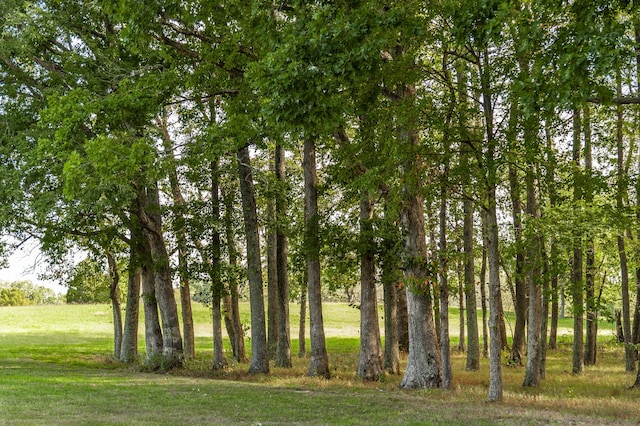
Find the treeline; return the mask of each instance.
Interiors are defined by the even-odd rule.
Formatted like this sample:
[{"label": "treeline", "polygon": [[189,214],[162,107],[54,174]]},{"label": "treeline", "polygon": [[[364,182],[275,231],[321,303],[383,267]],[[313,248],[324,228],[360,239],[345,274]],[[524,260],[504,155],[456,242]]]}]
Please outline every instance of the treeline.
[{"label": "treeline", "polygon": [[0,281],[0,306],[21,306],[32,305],[55,304],[61,303],[61,298],[52,290],[46,287],[36,285],[29,281],[18,281],[8,282]]},{"label": "treeline", "polygon": [[[0,226],[18,239],[37,238],[53,261],[63,265],[66,252],[76,246],[108,260],[114,318],[115,356],[124,362],[137,359],[137,324],[140,301],[145,312],[146,362],[167,368],[194,354],[189,283],[196,279],[210,282],[214,335],[214,369],[227,363],[222,347],[222,326],[226,327],[236,359],[244,362],[245,354],[237,307],[238,287],[248,282],[251,314],[251,372],[268,373],[271,359],[280,367],[291,366],[288,300],[296,293],[310,313],[310,375],[330,376],[322,319],[322,287],[360,287],[361,343],[357,376],[364,381],[399,372],[399,350],[409,351],[401,387],[451,387],[448,306],[454,296],[465,311],[467,369],[478,369],[482,352],[490,359],[489,400],[502,399],[502,351],[508,348],[510,363],[526,363],[524,386],[540,386],[544,377],[547,348],[555,348],[558,312],[566,300],[574,316],[573,371],[578,374],[596,358],[598,316],[608,304],[621,309],[627,370],[635,369],[640,331],[640,188],[638,152],[638,48],[640,13],[634,3],[621,1],[454,1],[428,2],[170,1],[105,2],[5,0],[0,7],[0,118],[3,124]],[[511,343],[506,339],[503,292],[510,295],[517,315]],[[385,342],[381,343],[376,291],[384,292]],[[483,351],[479,342],[476,288],[481,292]],[[125,318],[120,318],[119,287],[127,289]],[[173,288],[174,273],[180,289],[181,321]],[[119,262],[126,262],[127,282],[121,284]],[[265,310],[263,274],[267,282]]]}]

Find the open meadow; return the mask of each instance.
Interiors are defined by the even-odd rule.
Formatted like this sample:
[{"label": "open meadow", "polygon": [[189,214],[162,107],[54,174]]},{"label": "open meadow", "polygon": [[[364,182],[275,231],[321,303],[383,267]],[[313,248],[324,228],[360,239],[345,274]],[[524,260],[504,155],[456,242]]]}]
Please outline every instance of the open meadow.
[{"label": "open meadow", "polygon": [[[569,319],[562,320],[559,336],[560,348],[549,353],[546,378],[539,389],[521,387],[525,369],[503,366],[505,397],[502,403],[486,403],[488,383],[488,360],[483,359],[480,372],[464,372],[464,354],[454,353],[454,389],[450,391],[433,390],[407,391],[399,389],[400,376],[388,376],[381,382],[363,384],[355,379],[359,345],[358,338],[359,311],[343,303],[326,304],[324,313],[332,380],[305,377],[309,357],[298,358],[298,340],[292,339],[293,369],[272,368],[270,375],[247,375],[248,365],[232,365],[224,372],[211,371],[211,321],[208,309],[199,304],[194,305],[197,341],[197,358],[182,368],[166,373],[147,373],[139,368],[114,362],[111,356],[112,348],[111,308],[107,305],[76,305],[0,307],[0,424],[341,424],[628,424],[637,425],[640,421],[640,390],[628,389],[635,376],[624,372],[623,348],[614,343],[609,324],[602,323],[597,366],[588,367],[582,376],[571,375]],[[291,305],[291,337],[297,337],[299,306]],[[145,349],[141,327],[139,349]],[[459,325],[452,321],[451,329],[454,333]],[[452,309],[451,318],[455,321],[458,313]],[[245,305],[240,308],[245,314],[249,308]]]}]

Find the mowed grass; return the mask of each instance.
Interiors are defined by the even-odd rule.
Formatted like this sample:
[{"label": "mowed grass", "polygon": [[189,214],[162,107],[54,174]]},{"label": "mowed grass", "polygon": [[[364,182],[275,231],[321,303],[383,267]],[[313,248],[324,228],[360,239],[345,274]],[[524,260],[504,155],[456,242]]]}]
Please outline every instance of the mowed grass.
[{"label": "mowed grass", "polygon": [[[198,354],[185,368],[163,373],[145,373],[138,366],[124,365],[112,360],[112,309],[107,305],[81,305],[0,307],[0,424],[372,424],[638,424],[640,420],[640,391],[628,389],[635,376],[624,372],[622,347],[614,343],[607,325],[603,323],[597,366],[589,367],[582,376],[571,375],[571,319],[562,320],[559,349],[549,353],[546,378],[541,387],[533,389],[521,387],[525,369],[503,366],[505,398],[501,403],[486,403],[489,379],[488,360],[483,358],[479,372],[465,372],[465,354],[454,352],[454,389],[450,391],[433,390],[405,391],[398,388],[402,376],[387,375],[381,382],[363,384],[355,378],[359,346],[359,311],[343,303],[325,304],[324,315],[332,376],[330,380],[306,377],[309,356],[298,358],[298,305],[290,305],[293,369],[272,368],[270,375],[247,375],[248,364],[233,364],[225,371],[211,371],[211,321],[208,308],[194,304]],[[450,312],[452,334],[458,334],[457,310]],[[243,320],[248,322],[248,305],[242,304]],[[144,351],[142,325],[140,331],[140,350]],[[453,335],[451,347],[457,346],[457,335]]]}]

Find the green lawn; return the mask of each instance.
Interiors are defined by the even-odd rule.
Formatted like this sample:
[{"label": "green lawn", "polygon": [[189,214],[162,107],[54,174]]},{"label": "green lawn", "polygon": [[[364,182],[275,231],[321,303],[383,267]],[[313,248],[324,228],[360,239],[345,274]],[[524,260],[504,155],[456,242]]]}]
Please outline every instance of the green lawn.
[{"label": "green lawn", "polygon": [[[359,311],[344,304],[325,304],[327,342],[333,378],[328,380],[305,377],[308,358],[297,358],[298,340],[292,338],[293,369],[272,369],[271,375],[246,375],[247,365],[233,365],[225,372],[212,372],[209,368],[211,357],[211,322],[208,310],[197,303],[194,307],[198,355],[186,368],[166,373],[143,373],[139,368],[115,363],[111,357],[111,311],[108,305],[81,305],[0,307],[0,424],[351,424],[637,424],[640,419],[640,391],[627,389],[635,377],[624,372],[623,351],[611,338],[610,325],[602,324],[599,364],[578,377],[570,373],[570,340],[571,319],[561,320],[561,348],[549,354],[547,378],[539,389],[522,388],[523,368],[504,367],[505,399],[503,403],[487,403],[488,361],[483,359],[480,372],[464,372],[464,354],[454,353],[454,390],[445,392],[440,390],[402,391],[398,388],[401,376],[387,376],[382,382],[363,384],[354,379],[358,353]],[[291,337],[297,337],[299,306],[291,305]],[[457,333],[457,311],[451,310],[451,331]],[[241,308],[246,314],[248,307],[244,304]]]}]

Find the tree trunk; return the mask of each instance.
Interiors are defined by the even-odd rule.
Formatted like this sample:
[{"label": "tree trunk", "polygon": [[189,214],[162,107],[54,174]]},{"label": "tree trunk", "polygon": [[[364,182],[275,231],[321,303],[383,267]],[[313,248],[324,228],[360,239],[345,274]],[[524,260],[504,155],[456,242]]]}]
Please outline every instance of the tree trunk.
[{"label": "tree trunk", "polygon": [[305,236],[308,289],[308,297],[310,320],[311,357],[308,375],[329,378],[330,374],[325,339],[322,311],[322,304],[320,270],[320,253],[319,220],[317,196],[317,180],[315,142],[307,137],[304,142],[304,157],[303,162],[305,198]]},{"label": "tree trunk", "polygon": [[241,323],[239,309],[238,276],[236,272],[237,264],[237,251],[235,243],[235,233],[233,225],[234,199],[234,195],[233,191],[227,190],[223,187],[222,189],[225,208],[224,220],[225,224],[225,231],[227,242],[228,259],[231,272],[229,276],[229,289],[231,316],[234,332],[234,357],[237,361],[242,363],[246,362],[246,358],[244,340],[244,331]]},{"label": "tree trunk", "polygon": [[130,254],[128,269],[128,277],[127,298],[125,312],[125,319],[120,354],[120,361],[130,363],[135,361],[138,356],[138,334],[139,312],[141,281],[141,270],[137,251],[134,248],[134,233],[131,231]]},{"label": "tree trunk", "polygon": [[[582,238],[581,232],[577,230],[574,232],[573,243],[572,279],[573,313],[574,324],[573,331],[573,355],[572,370],[574,374],[582,374],[584,370],[583,341],[583,298],[584,294],[583,289],[583,261]],[[573,159],[576,169],[576,173],[580,169],[581,135],[581,122],[580,111],[576,108],[574,111],[573,124]],[[577,202],[580,200],[581,189],[579,185],[579,180],[576,175],[574,182],[574,201]]]},{"label": "tree trunk", "polygon": [[509,364],[521,366],[524,354],[526,320],[527,312],[527,295],[524,268],[525,259],[524,246],[522,239],[522,201],[520,195],[520,190],[519,179],[515,165],[509,164],[509,178],[512,203],[512,210],[516,249],[515,270],[514,274],[515,288],[515,313],[516,319],[513,334],[513,338],[509,360]]},{"label": "tree trunk", "polygon": [[286,232],[287,214],[286,179],[285,168],[285,151],[282,143],[276,144],[275,165],[276,177],[280,185],[277,192],[276,199],[276,225],[277,241],[276,260],[277,270],[278,318],[278,324],[277,349],[275,361],[277,367],[292,368],[290,341],[289,296],[289,288],[287,264],[288,258],[288,245]]},{"label": "tree trunk", "polygon": [[141,276],[142,298],[144,309],[146,354],[145,363],[149,368],[154,369],[160,368],[162,364],[160,359],[163,351],[163,339],[158,309],[155,292],[155,282],[152,267],[152,258],[148,244],[143,243],[145,247],[143,253],[141,253]]},{"label": "tree trunk", "polygon": [[231,297],[228,293],[224,295],[222,300],[223,304],[222,309],[222,315],[225,326],[225,329],[227,333],[232,350],[233,358],[236,359],[237,349],[236,345],[237,337],[237,332],[233,318],[232,312],[233,312]]},{"label": "tree trunk", "polygon": [[248,273],[250,296],[251,324],[251,340],[252,352],[249,373],[269,373],[269,362],[267,346],[263,292],[258,221],[251,164],[248,144],[238,149],[237,156],[242,205],[245,229]]},{"label": "tree trunk", "polygon": [[106,257],[107,255],[110,279],[110,298],[112,306],[113,315],[114,337],[114,359],[118,360],[121,358],[121,354],[123,335],[123,329],[121,308],[119,284],[120,276],[118,270],[118,266],[114,254],[107,250]]},{"label": "tree trunk", "polygon": [[[439,295],[440,313],[440,334],[439,339],[442,361],[442,389],[452,389],[453,374],[451,362],[451,355],[449,329],[449,298],[447,236],[447,202],[448,196],[446,183],[442,183],[441,190],[439,218],[439,281],[440,291]],[[448,164],[445,163],[445,176],[448,176]]]},{"label": "tree trunk", "polygon": [[220,225],[221,221],[220,213],[219,176],[219,161],[217,158],[212,162],[211,169],[211,202],[212,220],[211,251],[210,274],[211,280],[213,341],[213,356],[212,369],[220,369],[225,367],[228,363],[224,353],[222,333],[222,322],[221,301],[223,297],[224,289],[222,278]]},{"label": "tree trunk", "polygon": [[[628,265],[625,244],[624,229],[619,229],[617,237],[617,243],[620,263],[621,285],[622,311],[623,328],[624,332],[625,369],[629,372],[635,370],[635,364],[634,353],[631,347],[631,330]],[[624,122],[622,106],[618,104],[617,109],[616,137],[617,143],[617,208],[621,213],[624,208],[624,202],[626,190],[625,185],[627,178],[624,167],[624,147],[623,130]],[[620,97],[621,91],[621,79],[619,71],[617,76],[618,94]]]},{"label": "tree trunk", "polygon": [[[457,275],[457,281],[458,285],[457,292],[459,308],[459,338],[458,351],[464,353],[466,349],[465,346],[465,312],[464,289],[464,275],[463,264],[462,259],[458,259],[456,263]],[[459,246],[457,249],[459,253],[460,251]]]},{"label": "tree trunk", "polygon": [[[405,261],[405,280],[408,285],[407,304],[409,327],[409,353],[406,370],[400,386],[404,388],[436,388],[442,385],[442,375],[441,355],[438,345],[429,290],[431,279],[427,270],[427,251],[425,238],[424,211],[420,175],[420,163],[417,155],[412,155],[419,143],[418,133],[410,119],[400,131],[400,142],[409,153],[409,157],[402,173],[405,178],[404,199],[401,208],[401,222],[404,228],[405,238],[403,257]],[[401,89],[400,98],[413,105],[416,93],[415,87],[406,86]]]},{"label": "tree trunk", "polygon": [[406,287],[401,284],[397,284],[397,298],[398,320],[398,341],[399,351],[402,353],[408,353],[409,349],[408,317]]},{"label": "tree trunk", "polygon": [[503,317],[500,282],[499,234],[498,230],[496,193],[497,177],[496,152],[497,142],[493,131],[494,115],[492,107],[491,90],[489,77],[491,73],[488,49],[485,48],[482,54],[482,62],[479,69],[482,91],[483,106],[486,130],[487,147],[485,155],[486,170],[485,185],[487,207],[486,212],[489,272],[489,303],[490,315],[489,320],[490,342],[490,372],[488,396],[489,401],[502,401],[503,393],[501,362],[501,350],[504,344],[502,337]]},{"label": "tree trunk", "polygon": [[486,215],[484,211],[481,214],[482,240],[483,242],[482,251],[482,260],[480,276],[481,305],[482,311],[483,335],[483,357],[485,358],[489,357],[489,352],[488,341],[489,337],[487,313],[486,281],[487,263],[487,254],[488,248]]},{"label": "tree trunk", "polygon": [[[527,354],[526,371],[523,386],[536,387],[540,385],[541,358],[540,341],[541,329],[542,297],[540,280],[541,276],[540,265],[541,261],[541,236],[537,233],[529,238],[527,244],[529,248],[527,254],[527,282],[529,303],[528,309],[527,332]],[[539,200],[537,189],[537,171],[534,163],[530,162],[527,168],[527,176],[526,180],[527,190],[527,212],[529,219],[535,222],[540,219]],[[533,143],[532,139],[526,142]],[[532,153],[531,157],[536,156]]]},{"label": "tree trunk", "polygon": [[381,279],[383,287],[384,311],[384,324],[385,330],[383,367],[390,374],[400,374],[400,357],[398,335],[398,293],[397,284],[399,280],[399,258],[396,246],[397,240],[395,237],[397,229],[396,218],[391,216],[386,204],[384,222],[385,230],[383,234],[382,244],[383,248],[381,256]]},{"label": "tree trunk", "polygon": [[268,217],[266,249],[267,251],[267,298],[268,320],[267,324],[268,336],[268,352],[271,359],[275,359],[278,345],[278,288],[277,265],[277,253],[276,214],[273,199],[267,200],[267,211]]},{"label": "tree trunk", "polygon": [[378,315],[376,289],[375,262],[375,248],[372,243],[374,239],[372,222],[373,212],[373,204],[371,200],[364,198],[360,200],[360,268],[361,290],[360,317],[360,344],[359,361],[356,376],[363,381],[376,381],[385,375],[382,363],[382,353]]},{"label": "tree trunk", "polygon": [[540,346],[540,378],[544,380],[546,377],[547,343],[548,326],[550,291],[550,269],[548,256],[543,242],[541,242],[542,258],[543,263],[542,284],[542,309],[541,313]]},{"label": "tree trunk", "polygon": [[140,214],[143,219],[143,228],[148,239],[152,257],[151,265],[154,277],[155,295],[160,312],[162,324],[163,344],[162,354],[163,360],[163,368],[171,368],[182,363],[183,348],[177,306],[173,289],[169,257],[164,240],[158,189],[156,184],[150,184],[146,190],[146,203],[145,208],[141,210]]},{"label": "tree trunk", "polygon": [[[597,309],[595,297],[595,256],[594,237],[591,231],[587,229],[586,234],[586,272],[585,276],[586,310],[586,336],[584,358],[585,365],[595,365],[596,361],[597,347]],[[584,193],[586,205],[590,206],[593,202],[593,186],[590,181],[593,170],[592,164],[590,112],[588,104],[584,109],[584,139],[585,143],[584,147],[585,169],[587,177]]]},{"label": "tree trunk", "polygon": [[193,359],[195,356],[195,336],[191,303],[190,285],[188,271],[188,255],[187,240],[184,213],[185,203],[179,183],[173,148],[173,144],[167,127],[166,114],[160,119],[158,119],[158,124],[162,134],[163,145],[166,157],[168,160],[168,174],[173,200],[173,211],[175,216],[173,225],[173,229],[175,234],[178,252],[178,273],[180,280],[180,297],[182,312],[183,332],[184,338],[183,342],[184,346],[183,351],[186,359]]},{"label": "tree trunk", "polygon": [[306,324],[307,298],[306,277],[305,282],[300,288],[300,310],[299,331],[298,336],[299,344],[299,348],[298,357],[304,357],[306,354],[306,334],[305,336]]},{"label": "tree trunk", "polygon": [[[465,298],[467,313],[467,348],[466,371],[473,371],[479,370],[480,366],[480,357],[477,314],[477,306],[475,286],[474,258],[473,245],[473,213],[474,209],[471,194],[467,194],[463,202],[464,219],[463,232],[464,270],[464,282]],[[468,162],[465,160],[463,166],[468,166]],[[465,158],[467,154],[463,154]]]},{"label": "tree trunk", "polygon": [[[559,259],[559,255],[556,241],[554,237],[551,237],[550,244],[550,258],[547,262],[548,267],[547,271],[550,276],[550,294],[547,298],[547,302],[550,295],[551,310],[551,323],[549,333],[549,342],[548,347],[551,349],[557,349],[558,309],[559,292],[558,283],[558,269],[556,265]],[[547,144],[547,185],[549,196],[549,202],[552,207],[556,206],[558,202],[558,198],[555,180],[555,168],[557,161],[553,141],[548,123],[545,123],[545,136]]]}]

